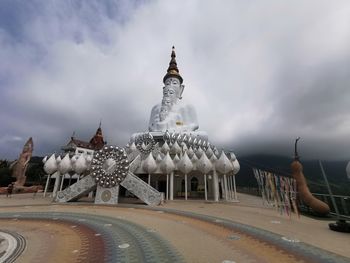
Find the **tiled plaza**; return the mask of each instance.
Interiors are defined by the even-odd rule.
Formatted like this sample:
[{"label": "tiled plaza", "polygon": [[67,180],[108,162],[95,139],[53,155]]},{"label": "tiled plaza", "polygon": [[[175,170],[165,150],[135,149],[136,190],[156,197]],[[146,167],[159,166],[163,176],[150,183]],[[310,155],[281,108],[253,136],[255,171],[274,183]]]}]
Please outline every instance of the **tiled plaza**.
[{"label": "tiled plaza", "polygon": [[[199,201],[175,201],[153,208],[140,204],[123,203],[115,207],[107,206],[98,206],[85,202],[71,203],[64,205],[52,204],[50,199],[38,196],[33,199],[31,195],[15,195],[11,199],[0,195],[0,231],[18,238],[11,243],[17,245],[7,262],[350,262],[350,253],[348,246],[350,238],[348,234],[333,232],[328,229],[328,222],[294,215],[291,218],[279,215],[275,210],[261,206],[260,199],[245,195],[240,195],[240,203],[214,203]],[[0,260],[2,255],[0,250]]]}]

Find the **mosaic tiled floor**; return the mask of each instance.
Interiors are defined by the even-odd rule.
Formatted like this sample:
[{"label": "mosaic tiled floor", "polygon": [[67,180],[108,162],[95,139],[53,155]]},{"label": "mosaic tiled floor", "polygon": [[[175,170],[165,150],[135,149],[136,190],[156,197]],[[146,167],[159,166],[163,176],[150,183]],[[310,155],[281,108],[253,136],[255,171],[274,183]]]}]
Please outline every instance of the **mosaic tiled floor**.
[{"label": "mosaic tiled floor", "polygon": [[[15,255],[19,262],[322,262],[350,262],[350,259],[317,248],[301,242],[293,237],[283,237],[264,230],[220,218],[167,209],[147,208],[138,206],[120,207],[94,207],[93,211],[87,206],[75,206],[73,212],[55,210],[51,212],[30,212],[0,213],[0,231],[16,233],[25,239],[25,249]],[[202,258],[188,257],[191,251],[195,254],[208,254],[207,261]],[[184,239],[176,240],[170,235],[178,235]],[[153,228],[147,227],[153,219],[155,223]],[[197,242],[185,243],[190,240],[197,240]],[[107,212],[112,215],[101,215]],[[224,249],[219,251],[218,247]]]}]

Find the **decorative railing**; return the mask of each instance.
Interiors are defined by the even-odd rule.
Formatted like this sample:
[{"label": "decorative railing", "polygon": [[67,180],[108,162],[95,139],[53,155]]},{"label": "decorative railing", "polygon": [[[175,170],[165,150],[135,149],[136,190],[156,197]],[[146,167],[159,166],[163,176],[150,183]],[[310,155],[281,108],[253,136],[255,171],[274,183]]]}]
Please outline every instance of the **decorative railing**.
[{"label": "decorative railing", "polygon": [[[333,195],[334,199],[339,211],[339,215],[341,218],[350,219],[350,196],[340,195]],[[329,205],[331,212],[330,212],[332,215],[336,216],[336,210],[331,199],[331,197],[329,194],[313,193],[312,192],[313,195],[322,201],[323,201]],[[258,188],[254,187],[237,187],[237,191],[241,193],[244,193],[261,197],[261,194]],[[300,201],[299,204],[302,208],[309,209],[307,205]]]},{"label": "decorative railing", "polygon": [[[335,202],[339,211],[339,216],[342,217],[350,219],[350,196],[338,195],[333,195]],[[336,210],[331,199],[331,196],[328,194],[312,193],[314,196],[328,204],[330,208],[331,214],[336,215]]]}]

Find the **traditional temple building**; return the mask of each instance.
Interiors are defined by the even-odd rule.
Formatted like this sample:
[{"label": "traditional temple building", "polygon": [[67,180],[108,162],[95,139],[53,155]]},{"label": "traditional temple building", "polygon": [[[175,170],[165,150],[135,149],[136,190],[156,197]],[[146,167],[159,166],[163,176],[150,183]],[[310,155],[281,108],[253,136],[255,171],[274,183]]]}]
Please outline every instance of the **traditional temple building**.
[{"label": "traditional temple building", "polygon": [[84,153],[89,154],[93,154],[94,150],[101,150],[106,143],[104,140],[101,127],[101,123],[100,125],[96,131],[95,135],[91,138],[89,142],[85,141],[75,138],[74,133],[73,135],[67,145],[66,145],[60,148],[64,151],[64,153],[78,154],[82,154]]},{"label": "traditional temple building", "polygon": [[[81,155],[80,162],[86,156],[90,156],[92,159],[93,152],[101,149],[108,143],[104,140],[102,132],[101,123],[100,124],[92,138],[88,141],[81,140],[76,138],[74,132],[71,138],[67,145],[61,147],[63,153],[61,158],[60,154],[55,161],[57,162],[58,167],[62,161],[66,162],[68,158],[73,158],[77,161]],[[54,173],[50,176],[49,174],[48,176],[44,192],[44,196],[50,187],[50,183],[51,179],[54,179],[53,186],[53,195],[56,195],[57,191],[61,190],[75,182],[80,179],[80,174],[78,174],[72,169],[67,169],[64,174],[60,173]],[[71,160],[68,161],[71,162]]]}]

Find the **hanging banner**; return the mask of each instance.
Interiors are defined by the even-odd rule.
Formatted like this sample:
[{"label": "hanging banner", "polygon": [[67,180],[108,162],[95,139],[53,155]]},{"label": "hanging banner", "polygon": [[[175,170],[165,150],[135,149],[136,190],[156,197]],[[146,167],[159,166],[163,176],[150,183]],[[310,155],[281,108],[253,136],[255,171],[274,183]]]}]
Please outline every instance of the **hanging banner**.
[{"label": "hanging banner", "polygon": [[299,218],[299,213],[296,201],[297,193],[297,188],[296,179],[278,175],[266,171],[255,168],[253,168],[253,172],[258,184],[259,190],[262,196],[263,205],[269,207],[273,207],[282,215],[286,215],[290,217],[293,210]]}]

